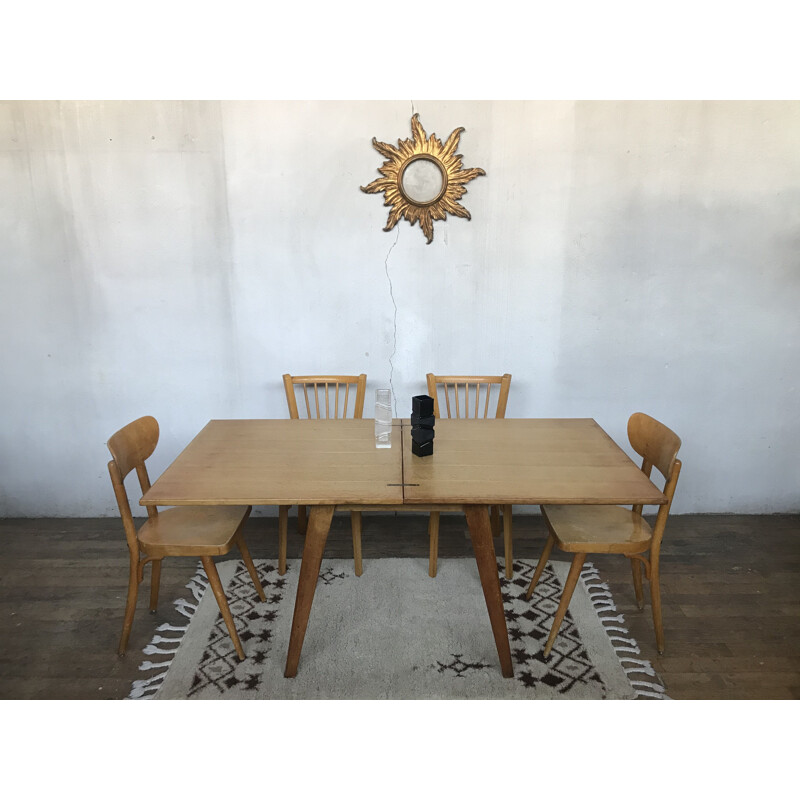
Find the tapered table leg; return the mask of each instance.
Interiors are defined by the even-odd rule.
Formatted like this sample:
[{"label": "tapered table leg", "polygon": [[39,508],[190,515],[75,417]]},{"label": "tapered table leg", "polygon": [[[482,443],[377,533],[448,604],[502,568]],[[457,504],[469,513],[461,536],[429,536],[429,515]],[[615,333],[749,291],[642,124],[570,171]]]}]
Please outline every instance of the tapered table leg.
[{"label": "tapered table leg", "polygon": [[503,676],[507,678],[513,677],[513,667],[503,606],[489,514],[486,506],[465,505],[464,510],[469,528],[486,604],[498,653]]},{"label": "tapered table leg", "polygon": [[296,597],[286,664],[284,675],[288,678],[295,677],[319,574],[322,557],[335,506],[312,506],[307,528]]}]

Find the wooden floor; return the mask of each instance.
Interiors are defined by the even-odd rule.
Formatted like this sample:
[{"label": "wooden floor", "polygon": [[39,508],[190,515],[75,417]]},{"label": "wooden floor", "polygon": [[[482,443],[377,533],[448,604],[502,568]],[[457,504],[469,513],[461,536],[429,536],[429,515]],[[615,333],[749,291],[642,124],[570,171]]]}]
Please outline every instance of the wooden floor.
[{"label": "wooden floor", "polygon": [[[648,604],[642,613],[635,607],[628,563],[623,557],[597,556],[592,559],[609,585],[631,633],[664,681],[673,699],[799,699],[800,689],[800,515],[737,516],[729,515],[684,515],[670,518],[662,554],[663,610],[667,653],[657,656]],[[195,560],[174,558],[164,561],[159,612],[147,614],[147,591],[142,591],[126,658],[115,656],[126,596],[127,554],[120,519],[0,519],[0,699],[111,699],[127,697],[143,657],[142,650],[162,622],[183,623],[170,601],[187,594],[184,586],[196,567]],[[426,516],[364,514],[363,565],[378,557],[427,557]],[[537,558],[546,537],[541,516],[515,516],[515,558]],[[254,558],[277,558],[277,519],[253,516],[244,531]],[[463,516],[442,513],[440,558],[473,556]],[[352,557],[348,514],[338,514],[326,547],[327,557]],[[289,557],[300,557],[302,542],[290,518]]]}]

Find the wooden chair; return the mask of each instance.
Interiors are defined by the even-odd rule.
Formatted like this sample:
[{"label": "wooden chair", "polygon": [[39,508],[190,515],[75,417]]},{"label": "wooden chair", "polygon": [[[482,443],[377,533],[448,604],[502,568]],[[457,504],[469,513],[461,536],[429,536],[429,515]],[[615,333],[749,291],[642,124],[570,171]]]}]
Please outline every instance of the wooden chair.
[{"label": "wooden chair", "polygon": [[125,531],[130,557],[129,583],[123,628],[118,650],[124,656],[135,612],[139,585],[143,579],[143,571],[146,564],[151,563],[150,612],[154,613],[157,606],[162,558],[169,556],[187,556],[200,558],[239,658],[243,661],[245,657],[212,556],[227,554],[236,543],[261,600],[267,600],[242,534],[242,529],[251,511],[249,506],[223,506],[173,507],[160,512],[153,506],[147,506],[148,518],[137,531],[124,484],[125,479],[132,470],[136,471],[142,493],[151,488],[145,462],[154,451],[159,439],[159,425],[153,417],[146,416],[133,421],[114,434],[107,443],[112,456],[108,468]]},{"label": "wooden chair", "polygon": [[[438,376],[428,372],[427,377],[428,394],[434,399],[434,413],[437,418],[441,418],[439,394],[443,396],[447,418],[488,418],[493,408],[495,418],[504,418],[512,375],[507,373],[501,376]],[[512,529],[512,505],[503,505],[503,520],[505,563],[505,575],[510,580],[513,576]],[[429,576],[435,577],[437,569],[439,520],[439,512],[434,511],[430,513],[429,526],[430,551],[429,556]],[[492,506],[491,511],[492,530],[495,536],[500,534],[500,511],[498,506]],[[492,397],[493,387],[498,387],[496,397]]]},{"label": "wooden chair", "polygon": [[[677,454],[682,442],[672,430],[646,414],[634,413],[628,421],[628,436],[632,447],[643,458],[642,470],[649,478],[654,465],[665,479],[663,491],[668,503],[660,505],[653,529],[642,517],[642,505],[629,509],[618,506],[541,506],[550,533],[527,592],[529,600],[556,543],[560,549],[575,554],[544,651],[545,656],[549,655],[581,572],[586,555],[592,553],[621,553],[630,559],[638,608],[643,609],[642,566],[649,581],[653,618],[658,652],[663,654],[664,646],[660,594],[659,560],[661,543],[681,467]],[[649,558],[644,555],[649,549]]]},{"label": "wooden chair", "polygon": [[[306,419],[347,418],[350,412],[353,419],[362,419],[366,387],[366,374],[356,375],[340,375],[294,376],[284,373],[283,380],[291,419],[301,419],[297,395],[304,401]],[[285,574],[288,532],[288,513],[290,506],[279,506],[279,574]],[[361,536],[361,511],[351,511],[355,574],[359,577],[362,573]],[[298,532],[305,533],[307,525],[307,507],[298,505]],[[352,413],[348,410],[352,399]]]}]

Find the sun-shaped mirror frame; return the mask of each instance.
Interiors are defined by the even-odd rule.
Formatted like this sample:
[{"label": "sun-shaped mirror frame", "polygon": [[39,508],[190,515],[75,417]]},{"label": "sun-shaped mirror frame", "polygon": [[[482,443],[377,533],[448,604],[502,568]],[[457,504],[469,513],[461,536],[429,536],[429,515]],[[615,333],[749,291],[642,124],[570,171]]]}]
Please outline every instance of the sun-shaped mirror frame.
[{"label": "sun-shaped mirror frame", "polygon": [[[402,217],[413,226],[418,221],[429,245],[433,239],[433,220],[445,220],[448,213],[470,220],[470,212],[457,201],[467,192],[465,184],[486,172],[480,168],[461,169],[462,156],[456,152],[463,127],[455,129],[444,144],[433,134],[428,138],[419,120],[419,114],[414,114],[411,119],[412,139],[398,140],[398,147],[372,139],[373,147],[387,159],[378,170],[384,177],[376,179],[361,190],[366,193],[384,193],[384,206],[392,206],[384,231],[391,231]],[[403,173],[410,164],[419,159],[425,159],[434,163],[442,172],[442,187],[438,195],[429,202],[422,203],[412,200],[402,187]]]}]

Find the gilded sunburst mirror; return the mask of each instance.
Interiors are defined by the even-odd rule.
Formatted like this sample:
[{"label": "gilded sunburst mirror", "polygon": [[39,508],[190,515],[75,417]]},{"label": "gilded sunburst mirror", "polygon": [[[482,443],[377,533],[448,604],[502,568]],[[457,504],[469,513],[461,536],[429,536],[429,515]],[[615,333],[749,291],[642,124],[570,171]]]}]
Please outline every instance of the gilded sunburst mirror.
[{"label": "gilded sunburst mirror", "polygon": [[455,129],[444,144],[433,134],[428,137],[419,120],[419,114],[414,114],[411,119],[412,139],[398,140],[398,147],[372,139],[373,147],[387,159],[378,170],[384,177],[376,179],[361,190],[367,193],[384,193],[384,206],[392,206],[384,231],[390,231],[402,217],[412,225],[418,221],[429,245],[433,238],[433,220],[445,220],[448,213],[471,220],[470,212],[457,201],[467,192],[465,184],[486,172],[479,168],[461,169],[462,156],[456,153],[463,127]]}]

